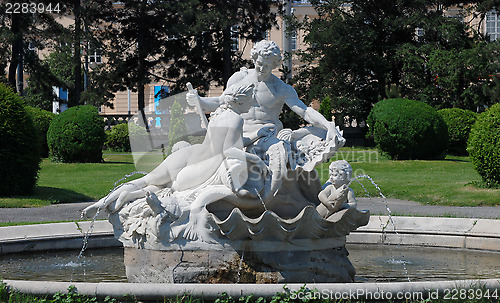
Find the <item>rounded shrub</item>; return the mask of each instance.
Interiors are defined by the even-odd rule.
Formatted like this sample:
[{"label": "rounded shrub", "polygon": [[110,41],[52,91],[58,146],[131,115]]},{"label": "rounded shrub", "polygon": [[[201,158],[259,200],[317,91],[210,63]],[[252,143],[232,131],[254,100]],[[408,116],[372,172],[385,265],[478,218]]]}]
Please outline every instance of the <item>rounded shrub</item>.
[{"label": "rounded shrub", "polygon": [[54,118],[50,125],[47,136],[47,140],[52,160],[63,162],[100,162],[102,159],[102,148],[106,138],[104,130],[104,121],[99,115],[97,110],[94,106],[88,105],[84,105],[70,108]]},{"label": "rounded shrub", "polygon": [[477,118],[477,114],[469,110],[465,110],[457,108],[447,108],[438,111],[443,118],[447,125],[449,137],[448,153],[455,155],[467,155],[467,142],[471,129],[475,122]]},{"label": "rounded shrub", "polygon": [[472,162],[476,170],[481,176],[486,183],[490,186],[500,184],[500,103],[497,103],[485,112],[480,115],[471,130],[469,138],[467,151],[469,152]]},{"label": "rounded shrub", "polygon": [[3,179],[0,183],[0,196],[22,195],[31,194],[35,186],[40,166],[40,143],[38,133],[30,116],[23,105],[22,99],[18,96],[8,87],[4,84],[0,82],[0,175]]},{"label": "rounded shrub", "polygon": [[27,111],[31,116],[39,135],[41,143],[41,155],[43,158],[47,158],[49,154],[49,151],[47,143],[47,133],[52,119],[57,115],[53,113],[36,107],[26,106]]},{"label": "rounded shrub", "polygon": [[105,145],[109,150],[120,152],[130,152],[131,150],[129,135],[128,123],[121,123],[113,127],[106,132],[107,139]]},{"label": "rounded shrub", "polygon": [[369,131],[368,135],[372,135],[379,149],[387,154],[390,158],[395,160],[414,159],[433,159],[442,157],[446,149],[448,141],[448,133],[446,124],[443,119],[434,108],[422,102],[418,101],[400,98],[383,100],[375,104],[371,111],[367,120],[369,127]]}]

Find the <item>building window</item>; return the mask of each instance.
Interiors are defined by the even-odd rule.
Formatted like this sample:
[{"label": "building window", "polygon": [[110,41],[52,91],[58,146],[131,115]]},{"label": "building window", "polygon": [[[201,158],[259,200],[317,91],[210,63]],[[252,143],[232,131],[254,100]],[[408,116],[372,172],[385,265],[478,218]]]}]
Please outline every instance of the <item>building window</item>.
[{"label": "building window", "polygon": [[237,25],[231,27],[231,49],[234,53],[235,52],[239,51],[239,26]]},{"label": "building window", "polygon": [[415,27],[415,38],[417,42],[422,42],[425,34],[425,30],[422,28],[417,27],[416,29]]},{"label": "building window", "polygon": [[89,60],[89,63],[102,63],[101,50],[99,49],[90,49],[88,56]]},{"label": "building window", "polygon": [[262,40],[269,40],[269,30],[265,30],[267,31],[263,32],[261,41]]},{"label": "building window", "polygon": [[28,41],[27,45],[27,49],[31,52],[35,53],[36,55],[37,51],[36,44],[34,41]]},{"label": "building window", "polygon": [[297,48],[297,32],[298,31],[294,30],[291,35],[290,37],[291,41],[291,50],[296,50]]},{"label": "building window", "polygon": [[500,38],[500,17],[497,12],[493,10],[493,11],[488,12],[486,15],[486,35],[488,35],[490,39],[490,41],[494,41]]}]

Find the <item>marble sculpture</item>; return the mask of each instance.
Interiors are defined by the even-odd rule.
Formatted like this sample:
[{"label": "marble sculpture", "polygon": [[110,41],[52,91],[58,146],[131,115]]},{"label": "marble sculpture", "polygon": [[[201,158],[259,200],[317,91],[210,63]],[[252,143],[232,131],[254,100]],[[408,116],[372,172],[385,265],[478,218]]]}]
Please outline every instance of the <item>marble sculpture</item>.
[{"label": "marble sculpture", "polygon": [[[293,87],[287,84],[271,73],[282,61],[280,50],[274,42],[265,40],[255,44],[251,52],[255,68],[249,69],[244,68],[232,75],[227,84],[227,88],[220,97],[200,97],[191,86],[186,96],[188,104],[212,113],[207,126],[206,135],[202,144],[179,143],[173,152],[158,166],[144,177],[123,184],[93,205],[84,210],[84,216],[91,217],[102,209],[108,212],[116,237],[124,244],[128,280],[139,282],[252,282],[256,283],[285,282],[353,282],[355,271],[347,256],[345,237],[350,231],[368,223],[369,213],[357,210],[353,192],[349,187],[353,172],[347,161],[335,161],[330,166],[330,179],[322,188],[315,168],[317,164],[328,161],[345,142],[341,131],[319,113],[299,100]],[[296,130],[284,129],[278,117],[285,104],[311,125]]]}]

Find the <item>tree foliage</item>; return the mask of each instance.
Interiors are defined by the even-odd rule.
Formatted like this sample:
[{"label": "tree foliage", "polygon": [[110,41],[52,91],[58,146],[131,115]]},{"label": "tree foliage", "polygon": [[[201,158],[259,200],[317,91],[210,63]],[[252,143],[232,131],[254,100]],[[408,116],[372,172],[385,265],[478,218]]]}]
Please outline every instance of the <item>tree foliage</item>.
[{"label": "tree foliage", "polygon": [[22,99],[13,92],[12,89],[4,84],[0,83],[0,174],[2,177],[2,182],[0,182],[0,196],[19,195],[23,195],[32,193],[36,183],[40,166],[40,147],[39,134],[31,117],[23,105]]},{"label": "tree foliage", "polygon": [[480,175],[488,186],[496,186],[500,185],[500,103],[497,103],[479,116],[471,130],[467,147],[467,151],[469,152],[472,162],[476,170]]},{"label": "tree foliage", "polygon": [[475,122],[477,118],[477,114],[471,111],[458,108],[447,108],[437,111],[440,113],[447,125],[448,129],[449,138],[448,153],[456,155],[467,155],[467,143],[471,129]]},{"label": "tree foliage", "polygon": [[[45,74],[46,70],[40,68],[40,59],[37,54],[29,49],[28,45],[35,46],[39,51],[46,48],[66,31],[62,25],[55,20],[58,12],[38,10],[34,13],[6,13],[7,3],[12,4],[8,2],[0,2],[0,67],[7,67],[8,71],[7,75],[9,85],[16,91],[21,88],[16,84],[17,68],[20,63],[34,78],[41,74],[48,79],[51,75]],[[36,3],[41,4],[45,7],[50,3],[54,5],[53,1],[41,0]],[[15,2],[22,4],[29,4],[33,2],[23,0]],[[59,13],[64,13],[64,4],[60,4],[61,10]]]},{"label": "tree foliage", "polygon": [[170,153],[174,144],[182,140],[187,141],[187,129],[184,117],[184,111],[180,104],[176,102],[174,102],[171,108],[171,119],[169,128],[168,141],[168,146],[167,153]]},{"label": "tree foliage", "polygon": [[40,140],[40,154],[42,158],[47,158],[49,155],[49,149],[47,143],[47,133],[52,119],[57,115],[53,113],[36,107],[26,106],[25,109],[30,115],[33,121],[35,128],[38,133]]},{"label": "tree foliage", "polygon": [[131,152],[130,140],[129,135],[129,128],[128,123],[121,123],[115,126],[114,126],[109,130],[106,131],[106,138],[105,147],[111,151],[120,152]]},{"label": "tree foliage", "polygon": [[401,98],[383,100],[375,104],[368,118],[367,122],[369,126],[369,134],[372,135],[379,149],[385,153],[392,159],[396,160],[419,159],[433,159],[442,157],[446,150],[448,142],[448,130],[445,122],[435,109],[423,102]]},{"label": "tree foliage", "polygon": [[[301,96],[307,101],[320,100],[330,95],[336,115],[365,120],[373,104],[384,96],[386,88],[394,85],[401,88],[401,96],[423,101],[438,108],[450,107],[454,106],[466,109],[476,109],[493,102],[489,92],[492,88],[489,76],[498,69],[498,45],[482,43],[485,39],[472,31],[467,22],[445,16],[444,10],[454,5],[460,5],[455,1],[420,0],[416,1],[400,0],[381,0],[377,1],[355,0],[351,1],[335,0],[310,1],[319,14],[318,18],[306,19],[300,25],[305,32],[306,49],[297,53],[298,57],[306,63],[294,80]],[[493,8],[496,1],[481,1],[481,9],[485,12],[486,7]]]},{"label": "tree foliage", "polygon": [[405,95],[415,99],[421,100],[437,108],[443,108],[456,107],[476,111],[499,101],[491,97],[495,85],[491,83],[492,77],[499,66],[497,61],[498,57],[491,54],[495,49],[500,50],[497,43],[490,44],[478,43],[466,49],[446,49],[430,45],[418,46],[404,45],[398,52],[403,63],[401,82],[405,89]]},{"label": "tree foliage", "polygon": [[55,117],[51,123],[47,135],[47,141],[50,152],[50,156],[52,160],[68,163],[75,162],[98,162],[102,161],[102,148],[106,138],[104,130],[104,122],[102,118],[95,107],[87,105],[77,106],[72,107]]},{"label": "tree foliage", "polygon": [[[33,13],[6,14],[7,2],[0,2],[0,71],[7,67],[8,84],[16,90],[21,88],[16,84],[17,68],[20,62],[24,71],[29,74],[28,89],[27,91],[18,93],[26,94],[30,105],[48,109],[55,96],[52,92],[52,86],[62,87],[69,90],[69,106],[82,104],[80,98],[83,82],[82,54],[86,45],[95,39],[95,33],[105,21],[111,2],[106,0],[87,0],[83,2],[76,0],[61,0],[56,2],[48,0],[39,0],[34,3],[46,8],[50,5],[51,11],[38,9]],[[56,18],[70,15],[77,21],[68,27],[63,26]],[[32,10],[33,1],[20,0],[15,3],[28,4],[28,8]],[[47,59],[39,55],[42,50],[50,53]],[[35,47],[35,51],[30,50],[28,45]]]},{"label": "tree foliage", "polygon": [[321,101],[319,111],[328,121],[331,121],[332,119],[332,106],[330,97],[327,96]]},{"label": "tree foliage", "polygon": [[113,83],[109,90],[115,92],[129,88],[139,93],[139,108],[144,107],[144,85],[152,81],[167,81],[170,87],[170,91],[174,93],[184,88],[186,82],[192,82],[194,86],[201,90],[208,89],[212,83],[223,85],[235,69],[242,64],[241,53],[231,51],[231,27],[238,25],[238,36],[255,40],[260,39],[265,31],[276,23],[275,18],[276,14],[271,12],[271,4],[278,1],[211,0],[165,1],[125,0],[115,7],[111,25],[103,33],[103,41],[109,41],[105,46],[108,63],[100,75],[108,75],[108,79],[103,78],[103,82]]}]

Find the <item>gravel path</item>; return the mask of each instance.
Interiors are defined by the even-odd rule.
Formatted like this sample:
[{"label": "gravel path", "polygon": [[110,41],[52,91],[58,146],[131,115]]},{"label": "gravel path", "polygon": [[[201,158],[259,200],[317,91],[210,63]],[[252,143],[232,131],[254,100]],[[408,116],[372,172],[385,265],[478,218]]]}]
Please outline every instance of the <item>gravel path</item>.
[{"label": "gravel path", "polygon": [[[500,206],[490,207],[464,207],[450,206],[428,205],[423,205],[417,202],[394,199],[386,199],[387,205],[393,215],[408,216],[425,216],[448,217],[479,218],[500,219]],[[385,215],[389,213],[384,202],[381,198],[358,198],[358,209],[370,210],[370,214],[380,214]]]},{"label": "gravel path", "polygon": [[[71,221],[80,220],[81,211],[86,207],[94,203],[95,202],[82,202],[80,203],[71,203],[51,205],[42,207],[28,208],[0,208],[0,222],[43,222],[66,221]],[[104,214],[100,214],[98,218],[106,218]]]}]

